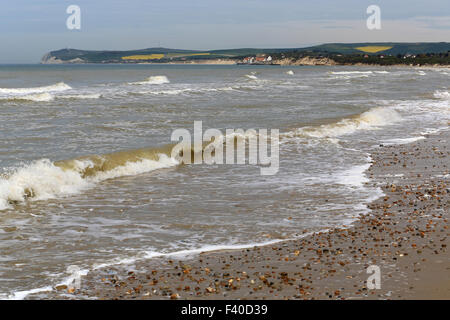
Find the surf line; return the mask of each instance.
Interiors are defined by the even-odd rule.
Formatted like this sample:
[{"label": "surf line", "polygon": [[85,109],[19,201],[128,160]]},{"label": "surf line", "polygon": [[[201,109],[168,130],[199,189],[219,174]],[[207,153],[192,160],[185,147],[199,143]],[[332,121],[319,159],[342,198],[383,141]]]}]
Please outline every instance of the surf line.
[{"label": "surf line", "polygon": [[[176,159],[180,159],[183,164],[241,164],[260,165],[260,175],[275,175],[279,169],[279,129],[270,129],[270,136],[267,129],[226,129],[224,135],[221,130],[213,128],[207,129],[203,134],[203,125],[202,121],[194,121],[194,130],[193,139],[190,131],[186,129],[177,129],[172,132],[171,141],[178,141],[171,153],[172,158]],[[225,158],[224,155],[224,146],[225,148]],[[270,155],[269,152],[269,144],[270,146]]]}]

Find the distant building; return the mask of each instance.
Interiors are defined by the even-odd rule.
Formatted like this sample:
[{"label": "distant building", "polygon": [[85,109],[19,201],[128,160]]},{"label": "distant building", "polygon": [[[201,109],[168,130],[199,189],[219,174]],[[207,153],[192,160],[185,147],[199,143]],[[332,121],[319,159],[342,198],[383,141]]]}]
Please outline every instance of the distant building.
[{"label": "distant building", "polygon": [[273,59],[271,56],[261,55],[259,55],[255,57],[245,57],[242,61],[243,63],[248,64],[255,64],[272,63]]}]

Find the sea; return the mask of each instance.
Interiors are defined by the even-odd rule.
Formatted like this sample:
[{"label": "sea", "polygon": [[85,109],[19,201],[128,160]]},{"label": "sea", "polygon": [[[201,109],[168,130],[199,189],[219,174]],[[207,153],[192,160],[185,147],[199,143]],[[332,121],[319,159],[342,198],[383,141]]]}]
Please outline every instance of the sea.
[{"label": "sea", "polygon": [[[148,65],[0,65],[0,299],[23,299],[32,294],[45,298],[57,285],[70,282],[74,265],[83,275],[92,270],[163,256],[194,254],[203,251],[231,248],[243,248],[302,237],[309,233],[350,225],[359,215],[368,213],[367,204],[384,194],[365,172],[371,162],[370,151],[381,145],[403,144],[426,138],[429,134],[448,129],[450,121],[450,68],[321,66]],[[177,128],[193,132],[194,121],[202,121],[203,131],[209,128],[221,130],[226,138],[226,129],[279,130],[279,169],[274,175],[261,175],[261,163],[230,164],[184,163],[172,155],[171,135]]]}]

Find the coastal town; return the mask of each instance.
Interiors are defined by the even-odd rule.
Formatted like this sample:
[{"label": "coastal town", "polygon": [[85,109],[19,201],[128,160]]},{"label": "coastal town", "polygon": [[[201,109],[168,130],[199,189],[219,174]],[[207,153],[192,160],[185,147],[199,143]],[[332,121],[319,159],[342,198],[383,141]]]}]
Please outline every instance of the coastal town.
[{"label": "coastal town", "polygon": [[274,63],[272,56],[263,54],[261,55],[245,57],[242,61],[243,62],[237,62],[238,65],[279,65],[278,63]]}]

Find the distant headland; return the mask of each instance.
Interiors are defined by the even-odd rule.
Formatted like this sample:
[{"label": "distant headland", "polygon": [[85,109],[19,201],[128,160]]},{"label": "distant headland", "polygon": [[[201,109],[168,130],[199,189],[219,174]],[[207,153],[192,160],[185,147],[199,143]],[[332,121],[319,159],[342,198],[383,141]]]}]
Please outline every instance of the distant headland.
[{"label": "distant headland", "polygon": [[406,65],[417,66],[450,65],[450,42],[382,43],[333,43],[301,48],[291,48],[263,49],[247,48],[203,51],[162,48],[161,47],[136,50],[121,51],[64,49],[52,51],[44,55],[41,61],[42,64],[84,64],[88,63],[105,64],[186,64],[234,64],[265,65],[353,65],[357,64],[378,65]]}]

